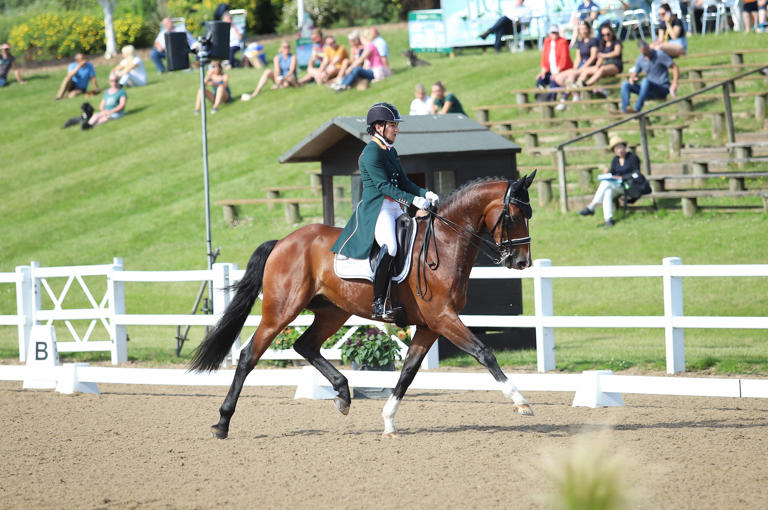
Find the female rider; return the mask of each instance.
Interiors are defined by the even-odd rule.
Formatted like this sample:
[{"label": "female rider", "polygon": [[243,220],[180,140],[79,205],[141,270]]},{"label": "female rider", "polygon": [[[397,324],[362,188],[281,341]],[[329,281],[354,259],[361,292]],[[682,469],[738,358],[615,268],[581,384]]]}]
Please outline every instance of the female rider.
[{"label": "female rider", "polygon": [[351,258],[365,259],[369,257],[374,240],[381,246],[374,273],[373,288],[374,294],[372,318],[393,321],[393,311],[385,309],[391,281],[390,268],[397,251],[395,221],[403,212],[402,206],[412,204],[420,209],[425,210],[439,202],[437,194],[417,186],[408,179],[393,145],[399,130],[399,124],[402,120],[396,107],[388,103],[377,103],[369,109],[366,120],[367,130],[373,139],[366,145],[359,158],[359,165],[363,187],[362,197],[348,223],[331,249],[332,251]]}]

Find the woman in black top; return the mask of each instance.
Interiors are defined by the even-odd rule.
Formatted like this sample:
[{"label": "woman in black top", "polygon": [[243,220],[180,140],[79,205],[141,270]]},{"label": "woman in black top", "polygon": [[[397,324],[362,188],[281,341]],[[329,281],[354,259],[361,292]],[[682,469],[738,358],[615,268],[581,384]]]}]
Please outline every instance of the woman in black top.
[{"label": "woman in black top", "polygon": [[658,38],[651,45],[652,49],[662,50],[672,58],[676,58],[687,53],[687,40],[685,27],[683,23],[671,10],[669,4],[665,3],[659,7],[658,12],[659,18],[662,20],[658,28]]},{"label": "woman in black top", "polygon": [[[579,22],[576,44],[578,50],[575,57],[573,68],[563,71],[564,81],[567,87],[572,87],[583,69],[595,64],[597,58],[599,42],[592,34],[591,24],[586,20]],[[574,100],[578,100],[578,93],[573,93]]]},{"label": "woman in black top", "polygon": [[600,25],[600,41],[595,65],[584,68],[580,74],[576,82],[577,86],[581,87],[594,85],[597,81],[603,77],[615,76],[623,71],[622,52],[622,44],[618,40],[614,31],[610,24],[607,22]]},{"label": "woman in black top", "polygon": [[612,136],[608,147],[615,155],[611,162],[610,168],[606,168],[604,173],[598,177],[600,183],[592,200],[588,206],[578,213],[584,216],[593,215],[596,205],[602,203],[605,226],[610,227],[614,225],[613,216],[613,199],[623,193],[622,179],[630,177],[635,172],[640,172],[640,160],[634,153],[627,151],[627,142],[619,136]]}]

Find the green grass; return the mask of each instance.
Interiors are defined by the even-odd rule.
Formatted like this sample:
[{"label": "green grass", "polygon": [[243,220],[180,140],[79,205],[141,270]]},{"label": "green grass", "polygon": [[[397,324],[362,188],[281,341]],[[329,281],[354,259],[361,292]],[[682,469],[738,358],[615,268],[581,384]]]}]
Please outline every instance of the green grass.
[{"label": "green grass", "polygon": [[[24,73],[27,86],[12,85],[0,91],[0,150],[4,156],[0,174],[0,218],[0,272],[37,260],[44,266],[104,264],[119,256],[130,270],[201,269],[206,265],[200,118],[192,114],[199,77],[197,72],[157,75],[147,60],[150,86],[129,90],[128,116],[88,132],[60,128],[66,119],[79,113],[80,99],[52,101],[64,71]],[[394,76],[365,90],[338,94],[314,85],[295,90],[269,91],[247,103],[236,101],[209,117],[208,140],[212,200],[263,196],[262,187],[308,183],[306,170],[318,168],[319,164],[279,165],[278,158],[333,116],[362,116],[371,104],[386,99],[407,110],[414,84],[442,80],[461,100],[470,115],[474,105],[514,102],[510,89],[532,86],[537,69],[538,52],[492,54],[468,49],[454,58],[428,54],[431,67],[409,68],[399,53],[408,46],[406,30],[385,31],[393,57]],[[533,258],[550,258],[554,265],[660,264],[663,257],[678,256],[687,264],[768,263],[768,220],[762,213],[707,210],[687,220],[677,208],[634,212],[609,232],[596,227],[598,220],[560,214],[553,204],[536,208],[531,223]],[[664,369],[663,331],[557,330],[558,367],[568,371],[592,367]],[[561,315],[662,314],[661,282],[652,278],[555,281],[555,313]],[[765,331],[691,331],[686,331],[686,350],[690,368],[722,372],[768,373],[768,348],[764,347]],[[764,279],[688,279],[684,281],[686,314],[764,316],[768,303]],[[246,222],[234,229],[225,224],[219,207],[211,207],[213,244],[222,248],[221,260],[245,265],[252,250],[265,240],[282,237],[296,227],[284,223],[282,209],[255,205],[240,209]],[[197,288],[196,284],[126,284],[128,313],[189,313]],[[136,361],[172,362],[175,328],[130,328],[129,358]],[[729,47],[759,47],[765,40],[758,34],[729,34],[691,39],[691,52],[714,51]],[[260,71],[237,69],[230,73],[234,97],[255,89]],[[16,328],[0,327],[0,358],[17,357]],[[534,351],[499,354],[505,365],[535,366]],[[14,286],[0,285],[0,313],[15,312]],[[685,142],[713,146],[706,120]],[[667,161],[665,136],[651,140],[653,160]],[[522,165],[549,165],[551,161],[523,151],[517,162]],[[569,162],[609,162],[605,153],[569,158]],[[532,288],[524,283],[524,313],[532,313]],[[302,214],[309,219],[323,215],[320,206],[302,206]],[[759,128],[752,119],[737,119],[737,129],[752,130]],[[185,353],[200,340],[201,331],[194,328]],[[99,84],[107,85],[108,67],[97,68]],[[736,112],[751,111],[751,100],[734,104]],[[725,58],[697,59],[696,64],[728,62]],[[508,112],[511,120],[539,115]],[[274,55],[278,42],[268,44],[269,55]],[[578,115],[582,107],[571,107],[569,114]],[[637,54],[630,42],[627,57]],[[747,62],[759,62],[757,56],[746,56]],[[763,86],[754,81],[743,90]],[[336,212],[344,218],[349,208]]]}]

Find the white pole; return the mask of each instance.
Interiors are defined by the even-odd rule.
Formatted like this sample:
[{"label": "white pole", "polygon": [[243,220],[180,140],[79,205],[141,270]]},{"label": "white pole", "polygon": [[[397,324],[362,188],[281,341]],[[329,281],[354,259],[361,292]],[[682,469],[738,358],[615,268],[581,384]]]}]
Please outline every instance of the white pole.
[{"label": "white pole", "polygon": [[681,265],[682,261],[677,257],[663,258],[663,265],[664,271],[663,280],[665,327],[666,359],[666,370],[669,375],[685,371],[684,329],[673,327],[673,317],[683,316],[683,293],[682,278],[678,276],[671,276],[672,266]]},{"label": "white pole", "polygon": [[304,9],[304,1],[302,0],[297,0],[297,19],[299,34],[301,37],[302,25],[303,27]]}]

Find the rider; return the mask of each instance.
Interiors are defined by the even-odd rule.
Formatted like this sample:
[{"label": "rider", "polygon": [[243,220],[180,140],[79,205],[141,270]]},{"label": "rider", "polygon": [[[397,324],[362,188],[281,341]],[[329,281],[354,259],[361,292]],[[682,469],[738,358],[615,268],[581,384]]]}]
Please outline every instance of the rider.
[{"label": "rider", "polygon": [[383,102],[371,106],[366,117],[367,132],[373,137],[359,156],[359,165],[363,187],[362,198],[356,207],[355,212],[330,250],[350,258],[365,259],[369,257],[374,240],[382,247],[376,261],[373,284],[374,295],[372,317],[376,319],[393,320],[393,311],[385,308],[391,282],[390,269],[397,251],[395,221],[403,212],[402,206],[413,205],[420,209],[425,210],[439,202],[438,195],[416,185],[409,180],[401,165],[398,154],[393,145],[399,130],[399,124],[402,120],[396,106]]}]

